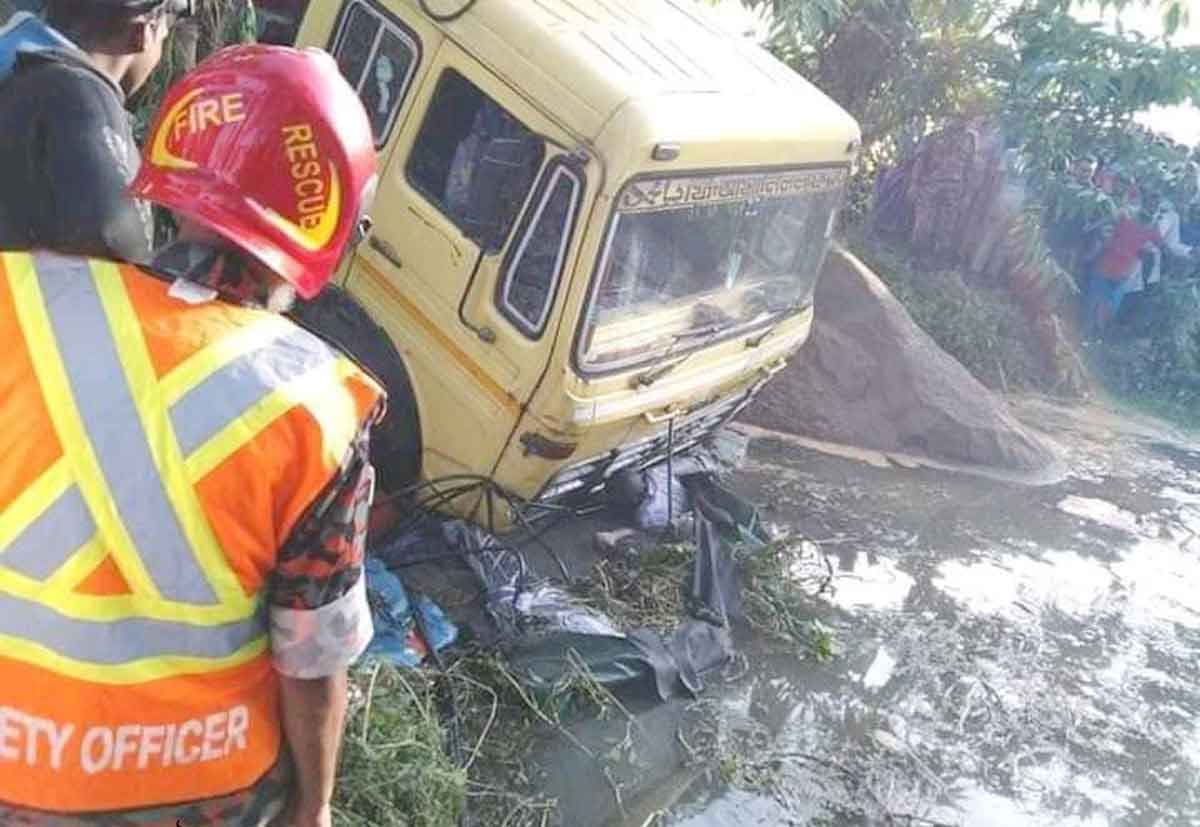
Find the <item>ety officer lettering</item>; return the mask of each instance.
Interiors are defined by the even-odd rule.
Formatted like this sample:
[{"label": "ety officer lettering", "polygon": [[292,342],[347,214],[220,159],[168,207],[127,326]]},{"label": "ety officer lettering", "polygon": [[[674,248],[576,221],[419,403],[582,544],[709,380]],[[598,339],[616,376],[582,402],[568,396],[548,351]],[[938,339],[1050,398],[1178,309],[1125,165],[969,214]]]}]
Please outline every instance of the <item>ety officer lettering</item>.
[{"label": "ety officer lettering", "polygon": [[129,723],[116,726],[90,726],[74,722],[61,722],[28,714],[12,707],[0,706],[0,773],[6,763],[55,770],[80,769],[87,775],[188,765],[220,760],[238,751],[246,751],[250,717],[247,707],[240,705],[199,718],[164,724]]}]

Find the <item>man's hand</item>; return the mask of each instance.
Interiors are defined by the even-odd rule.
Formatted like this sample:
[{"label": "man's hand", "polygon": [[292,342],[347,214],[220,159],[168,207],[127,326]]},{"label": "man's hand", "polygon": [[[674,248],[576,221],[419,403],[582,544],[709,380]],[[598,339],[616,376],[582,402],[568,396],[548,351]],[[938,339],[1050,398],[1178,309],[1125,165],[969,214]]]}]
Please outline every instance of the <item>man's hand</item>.
[{"label": "man's hand", "polygon": [[314,808],[308,807],[300,803],[292,805],[279,827],[332,827],[332,819],[331,808],[327,805]]}]

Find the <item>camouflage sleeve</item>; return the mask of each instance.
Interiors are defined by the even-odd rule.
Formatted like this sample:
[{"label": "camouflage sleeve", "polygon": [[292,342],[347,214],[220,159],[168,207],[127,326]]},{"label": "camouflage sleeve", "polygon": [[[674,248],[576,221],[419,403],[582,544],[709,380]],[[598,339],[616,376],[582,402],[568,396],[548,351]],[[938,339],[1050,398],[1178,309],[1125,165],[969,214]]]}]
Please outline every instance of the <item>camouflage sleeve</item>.
[{"label": "camouflage sleeve", "polygon": [[374,490],[374,472],[369,460],[369,432],[374,416],[357,436],[337,476],[297,525],[279,553],[269,588],[272,651],[276,668],[282,674],[303,679],[328,676],[355,660],[370,641],[372,629],[363,568],[369,511]]},{"label": "camouflage sleeve", "polygon": [[361,573],[359,579],[346,594],[329,604],[314,610],[298,610],[276,607],[271,609],[270,632],[273,665],[280,674],[299,679],[315,679],[331,676],[348,666],[360,657],[372,639],[373,627],[365,585],[365,578]]}]

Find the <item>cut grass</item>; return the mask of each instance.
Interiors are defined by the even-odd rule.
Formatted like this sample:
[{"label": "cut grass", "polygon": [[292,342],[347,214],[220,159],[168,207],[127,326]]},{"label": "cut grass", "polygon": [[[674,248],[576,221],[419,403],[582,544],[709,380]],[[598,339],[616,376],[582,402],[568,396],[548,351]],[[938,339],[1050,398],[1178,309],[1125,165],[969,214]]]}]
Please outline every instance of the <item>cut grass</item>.
[{"label": "cut grass", "polygon": [[435,685],[425,674],[377,663],[368,670],[356,673],[352,679],[351,703],[346,728],[334,810],[338,824],[371,827],[444,827],[457,823],[466,801],[467,772],[454,766],[443,747],[444,735],[438,714]]},{"label": "cut grass", "polygon": [[[335,823],[363,827],[454,827],[469,810],[468,824],[502,827],[540,827],[556,823],[557,803],[539,792],[541,780],[538,768],[528,761],[533,747],[541,738],[558,736],[592,759],[609,778],[609,758],[595,753],[573,735],[567,723],[583,717],[631,716],[609,691],[595,680],[580,658],[569,661],[563,677],[544,698],[531,694],[497,654],[475,654],[459,659],[442,674],[427,670],[405,670],[374,661],[352,675],[351,698],[335,801]],[[452,693],[458,732],[453,740],[445,693]],[[620,807],[620,790],[614,786],[613,793]]]},{"label": "cut grass", "polygon": [[[577,739],[570,725],[584,718],[634,719],[616,697],[592,676],[581,658],[569,660],[562,679],[547,693],[535,697],[497,654],[479,653],[459,658],[442,674],[375,663],[355,671],[335,808],[336,823],[360,827],[453,827],[469,810],[469,824],[502,827],[542,827],[562,823],[557,802],[541,793],[542,776],[529,757],[536,743],[548,737],[561,738],[594,762],[610,785],[617,810],[624,809],[624,790],[613,780],[621,751],[599,754]],[[812,597],[825,574],[814,562],[812,544],[779,542],[753,553],[738,551],[743,577],[743,600],[751,627],[820,662],[832,657],[837,647],[831,635],[815,618],[821,607]],[[606,559],[597,563],[593,579],[576,586],[578,594],[623,627],[650,627],[669,634],[686,616],[685,584],[693,563],[694,548],[686,543],[649,548],[636,563]],[[695,761],[748,784],[751,749],[743,756],[740,739],[707,739],[693,732],[691,752]],[[448,734],[447,693],[452,695],[460,731],[452,744]]]},{"label": "cut grass", "polygon": [[[835,658],[838,647],[830,631],[816,617],[824,612],[817,598],[829,584],[830,574],[824,556],[814,543],[799,538],[776,541],[763,548],[736,547],[734,553],[741,575],[741,600],[749,627],[770,639],[800,645],[808,656],[822,663]],[[575,594],[624,628],[649,628],[668,636],[687,616],[685,586],[692,570],[695,548],[689,544],[664,544],[643,552],[636,563],[618,559],[604,559],[595,564],[592,578],[575,585]]]}]

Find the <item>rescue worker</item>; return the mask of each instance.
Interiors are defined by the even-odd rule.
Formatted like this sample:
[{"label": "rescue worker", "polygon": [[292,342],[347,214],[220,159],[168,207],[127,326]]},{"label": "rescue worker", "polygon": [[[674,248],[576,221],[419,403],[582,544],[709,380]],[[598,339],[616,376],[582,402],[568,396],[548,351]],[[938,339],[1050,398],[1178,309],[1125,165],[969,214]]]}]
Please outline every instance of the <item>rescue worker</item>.
[{"label": "rescue worker", "polygon": [[144,84],[161,59],[165,41],[174,21],[190,12],[191,0],[50,0],[46,23],[74,47],[44,48],[19,53],[12,73],[0,87],[0,249],[47,249],[138,262],[147,261],[154,241],[151,208],[130,198],[125,190],[138,170],[139,156],[125,99]]},{"label": "rescue worker", "polygon": [[321,291],[360,235],[376,183],[374,140],[366,114],[332,58],[317,51],[247,45],[220,52],[177,83],[162,105],[133,194],[175,211],[182,235],[146,268],[40,251],[0,254],[0,532],[0,824],[256,826],[271,822],[296,827],[327,827],[345,708],[347,667],[373,634],[363,578],[363,547],[374,476],[368,457],[368,429],[382,413],[382,391],[357,365],[278,313],[294,293],[309,299]]}]

